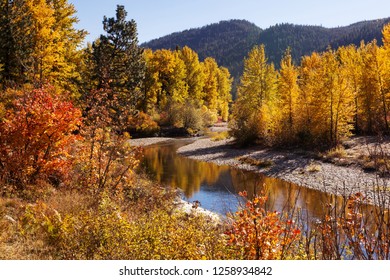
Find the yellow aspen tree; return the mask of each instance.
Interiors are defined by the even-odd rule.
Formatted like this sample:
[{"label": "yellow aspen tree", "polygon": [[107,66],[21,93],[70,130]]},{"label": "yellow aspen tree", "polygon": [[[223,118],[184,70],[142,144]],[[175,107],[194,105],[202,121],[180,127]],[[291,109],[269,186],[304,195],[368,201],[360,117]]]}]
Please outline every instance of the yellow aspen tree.
[{"label": "yellow aspen tree", "polygon": [[330,49],[321,55],[315,55],[311,57],[318,60],[316,66],[309,75],[311,80],[305,80],[306,91],[305,94],[311,94],[309,101],[307,105],[310,111],[310,116],[308,120],[308,127],[311,138],[310,141],[312,145],[321,145],[325,147],[333,146],[337,145],[340,141],[349,136],[352,129],[353,115],[354,115],[353,92],[348,81],[347,76],[344,72],[344,68],[340,65],[340,61],[336,52]]},{"label": "yellow aspen tree", "polygon": [[326,138],[331,146],[335,146],[351,135],[354,112],[354,100],[353,89],[350,84],[345,71],[345,67],[341,64],[337,52],[329,50],[323,54],[323,65],[324,85],[323,87],[327,102],[328,108],[328,116],[327,120],[328,124],[328,135]]},{"label": "yellow aspen tree", "polygon": [[152,57],[149,61],[148,64],[153,66],[148,70],[152,70],[154,72],[152,75],[156,83],[151,90],[155,91],[149,95],[156,99],[155,103],[159,109],[163,109],[170,102],[182,103],[186,100],[188,93],[184,80],[186,74],[184,62],[179,57],[177,53],[165,49],[155,51]]},{"label": "yellow aspen tree", "polygon": [[85,35],[85,31],[78,31],[72,26],[78,20],[73,16],[76,12],[73,6],[68,4],[66,0],[15,0],[13,1],[5,1],[1,4],[2,22],[0,37],[0,43],[2,51],[0,51],[0,62],[5,61],[3,75],[5,80],[9,82],[11,86],[16,84],[20,85],[26,83],[38,85],[48,82],[73,92],[77,92],[78,82],[81,83],[78,66],[82,63],[82,51],[78,49]]},{"label": "yellow aspen tree", "polygon": [[243,143],[252,142],[258,139],[266,140],[269,135],[275,133],[272,131],[274,124],[270,114],[275,101],[276,81],[276,72],[272,64],[268,64],[264,46],[263,44],[252,49],[244,63],[244,71],[238,87],[238,98],[233,109],[233,120],[230,125],[233,136],[236,136],[237,141]]},{"label": "yellow aspen tree", "polygon": [[316,109],[314,105],[315,101],[315,97],[320,95],[320,88],[317,83],[322,80],[321,65],[321,56],[315,52],[308,56],[303,57],[299,69],[299,76],[300,78],[298,82],[299,86],[299,92],[297,108],[297,118],[298,140],[302,143],[310,144],[314,139],[313,130],[318,124],[315,117]]},{"label": "yellow aspen tree", "polygon": [[228,120],[229,112],[229,105],[232,101],[231,90],[232,86],[233,78],[230,77],[230,74],[227,68],[223,67],[219,67],[217,74],[218,88],[218,95],[217,106],[218,112],[224,122]]},{"label": "yellow aspen tree", "polygon": [[187,75],[186,69],[184,61],[180,58],[180,55],[178,51],[174,51],[173,53],[174,59],[174,63],[175,63],[172,75],[171,94],[172,101],[182,104],[188,99],[188,87],[185,82]]},{"label": "yellow aspen tree", "polygon": [[80,89],[80,85],[85,77],[82,77],[80,73],[80,69],[85,58],[84,53],[80,48],[83,41],[87,33],[83,30],[77,30],[74,25],[79,22],[76,16],[76,10],[73,4],[68,3],[68,0],[47,0],[47,3],[50,5],[54,12],[53,14],[55,21],[52,27],[54,32],[58,34],[55,43],[55,51],[58,55],[51,68],[50,77],[51,82],[56,85],[73,93],[74,96],[78,96],[81,94]]},{"label": "yellow aspen tree", "polygon": [[150,49],[145,49],[143,54],[146,66],[145,77],[143,84],[142,93],[143,93],[143,97],[139,106],[144,112],[148,113],[156,109],[158,104],[158,95],[162,85],[159,79],[159,75],[157,61],[154,57],[154,52]]},{"label": "yellow aspen tree", "polygon": [[362,111],[361,115],[362,127],[363,132],[368,133],[388,132],[389,128],[389,124],[387,116],[389,111],[388,94],[385,87],[384,77],[386,69],[383,58],[381,55],[380,49],[377,44],[376,40],[361,46],[362,59],[363,63],[361,81],[360,87],[361,89],[360,99],[361,103],[359,107]]},{"label": "yellow aspen tree", "polygon": [[287,49],[281,62],[277,85],[278,97],[277,105],[278,109],[279,116],[278,121],[279,119],[278,127],[279,141],[284,142],[294,142],[294,138],[296,134],[297,129],[296,128],[297,101],[299,93],[298,83],[298,70],[293,63],[290,49],[291,48]]},{"label": "yellow aspen tree", "polygon": [[203,89],[205,81],[205,75],[202,69],[201,64],[199,60],[198,54],[189,47],[185,46],[184,48],[179,51],[179,55],[180,59],[184,62],[186,73],[185,79],[184,79],[186,86],[188,90],[188,97],[195,102],[196,105],[199,106],[203,105],[204,93]]},{"label": "yellow aspen tree", "polygon": [[205,80],[203,89],[204,95],[204,105],[210,110],[216,110],[217,108],[218,96],[218,79],[217,81],[218,66],[214,58],[209,57],[207,58],[206,58],[202,64],[203,71],[205,78]]},{"label": "yellow aspen tree", "polygon": [[54,61],[58,55],[55,52],[55,47],[54,43],[58,36],[57,32],[51,32],[55,21],[53,9],[43,0],[16,0],[11,2],[6,3],[7,18],[4,32],[0,36],[7,34],[8,44],[5,46],[7,50],[7,55],[5,79],[18,84],[30,83],[33,84],[38,83],[42,84],[50,72],[48,65]]},{"label": "yellow aspen tree", "polygon": [[362,73],[362,57],[360,53],[360,49],[359,49],[354,45],[351,45],[343,47],[339,47],[338,51],[338,55],[340,59],[343,70],[348,80],[353,92],[354,100],[354,111],[355,109],[354,118],[354,130],[357,134],[361,131],[360,124],[360,112],[361,114],[360,106],[360,102],[359,98],[361,89],[360,88],[360,84]]},{"label": "yellow aspen tree", "polygon": [[244,71],[239,83],[238,90],[238,94],[241,99],[247,99],[253,105],[255,109],[261,108],[265,100],[269,100],[274,92],[275,88],[275,77],[276,73],[272,64],[268,64],[268,60],[265,53],[265,49],[264,45],[260,45],[253,48],[244,63]]},{"label": "yellow aspen tree", "polygon": [[[385,25],[382,31],[382,35],[383,47],[380,48],[379,53],[379,60],[380,60],[379,64],[381,65],[382,69],[381,73],[383,77],[382,82],[383,87],[382,89],[383,99],[385,100],[387,108],[387,113],[385,117],[387,122],[389,117],[390,101],[390,24],[386,24],[388,25]],[[389,132],[388,130],[385,132]]]}]

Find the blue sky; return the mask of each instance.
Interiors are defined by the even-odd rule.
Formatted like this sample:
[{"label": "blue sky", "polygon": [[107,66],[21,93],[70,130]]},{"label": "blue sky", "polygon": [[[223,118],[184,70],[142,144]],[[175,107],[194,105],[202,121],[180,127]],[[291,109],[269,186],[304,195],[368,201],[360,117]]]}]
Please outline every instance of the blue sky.
[{"label": "blue sky", "polygon": [[298,0],[270,0],[266,1],[260,0],[182,0],[92,0],[68,0],[76,6],[78,20],[80,21],[77,28],[84,29],[90,33],[85,40],[92,41],[103,33],[102,24],[103,16],[114,17],[117,4],[124,5],[128,15],[128,19],[133,19],[137,22],[139,43],[164,36],[171,33],[191,28],[201,27],[208,24],[230,19],[245,19],[264,29],[278,23],[287,23],[317,25],[328,27],[344,26],[359,21],[390,17],[390,0],[324,0],[320,1]]}]

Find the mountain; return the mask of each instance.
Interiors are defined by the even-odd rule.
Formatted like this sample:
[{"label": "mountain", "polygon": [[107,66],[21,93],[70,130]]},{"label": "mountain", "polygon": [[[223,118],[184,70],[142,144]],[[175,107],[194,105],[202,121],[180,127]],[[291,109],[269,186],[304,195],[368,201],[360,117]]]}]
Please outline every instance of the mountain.
[{"label": "mountain", "polygon": [[240,76],[243,70],[243,61],[247,54],[255,45],[264,44],[269,61],[274,63],[277,68],[283,54],[288,47],[291,47],[293,58],[298,64],[302,56],[307,55],[315,51],[320,52],[325,50],[330,46],[335,49],[340,46],[352,44],[359,45],[362,40],[369,42],[375,39],[381,44],[381,32],[384,25],[390,22],[390,18],[369,21],[364,21],[352,24],[348,26],[332,28],[326,28],[321,26],[299,25],[285,23],[272,26],[264,30],[245,20],[238,20],[222,21],[218,23],[208,25],[200,28],[196,28],[174,33],[142,44],[142,47],[150,48],[154,50],[159,49],[173,49],[180,47],[188,46],[197,52],[201,60],[207,57],[214,57],[219,65],[227,67],[237,83]]},{"label": "mountain", "polygon": [[243,59],[258,41],[262,30],[254,24],[244,20],[230,20],[208,25],[201,28],[192,29],[179,32],[153,40],[142,45],[142,47],[150,48],[154,50],[161,49],[174,49],[177,47],[182,47],[187,46],[196,51],[199,55],[199,59],[203,60],[207,57],[211,57],[215,58],[219,65],[227,67],[233,76],[239,75],[242,71]]}]

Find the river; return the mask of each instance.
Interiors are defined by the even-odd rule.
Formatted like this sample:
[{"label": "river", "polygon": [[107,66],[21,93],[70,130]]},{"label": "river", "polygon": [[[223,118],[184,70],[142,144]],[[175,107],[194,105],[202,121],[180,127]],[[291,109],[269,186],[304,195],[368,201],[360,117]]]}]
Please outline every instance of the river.
[{"label": "river", "polygon": [[144,148],[144,156],[141,165],[152,180],[162,184],[177,188],[182,191],[184,199],[190,202],[198,201],[201,207],[214,212],[224,215],[229,212],[235,212],[243,201],[238,194],[239,192],[246,191],[251,198],[254,193],[264,193],[268,195],[267,209],[279,211],[292,209],[294,207],[303,212],[305,217],[309,217],[313,219],[323,217],[325,206],[338,200],[341,202],[341,198],[329,195],[323,192],[310,189],[303,187],[278,179],[268,177],[258,173],[238,169],[227,166],[219,166],[213,163],[197,161],[178,155],[175,151],[180,147],[190,143],[194,140],[188,139],[178,139],[149,146]]}]

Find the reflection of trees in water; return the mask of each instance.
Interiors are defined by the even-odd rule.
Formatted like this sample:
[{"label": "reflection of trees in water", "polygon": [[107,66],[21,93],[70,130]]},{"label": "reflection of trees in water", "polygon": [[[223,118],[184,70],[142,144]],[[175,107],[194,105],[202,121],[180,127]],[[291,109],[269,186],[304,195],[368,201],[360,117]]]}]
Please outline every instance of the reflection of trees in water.
[{"label": "reflection of trees in water", "polygon": [[153,179],[160,183],[172,186],[173,187],[181,189],[187,197],[191,197],[195,193],[199,191],[202,183],[206,183],[209,185],[215,184],[220,176],[221,173],[230,169],[226,166],[220,166],[210,163],[197,161],[178,156],[172,146],[162,146],[156,147],[150,147],[144,150],[144,157],[143,164],[146,168],[147,172],[151,175]]},{"label": "reflection of trees in water", "polygon": [[[308,222],[322,218],[326,215],[341,217],[346,215],[346,200],[341,196],[337,196],[299,186],[282,180],[268,177],[258,173],[250,172],[210,163],[197,161],[178,156],[176,153],[176,147],[181,143],[175,143],[171,145],[149,147],[144,150],[144,157],[143,164],[154,181],[181,189],[187,197],[192,197],[195,193],[199,191],[202,184],[207,184],[211,186],[218,184],[226,186],[233,186],[235,192],[247,191],[249,199],[253,197],[255,193],[260,194],[263,192],[269,196],[267,207],[270,210],[284,211],[291,213],[294,209],[294,215],[299,211],[301,217]],[[366,215],[376,210],[374,208],[367,206]],[[348,199],[349,193],[344,195]],[[373,224],[370,220],[369,224]]]},{"label": "reflection of trees in water", "polygon": [[236,169],[232,169],[230,171],[234,188],[238,192],[247,191],[249,198],[252,198],[256,192],[256,194],[264,194],[268,195],[267,209],[273,210],[290,212],[295,209],[306,212],[305,215],[313,218],[320,217],[324,214],[324,207],[329,204],[336,205],[342,205],[342,197],[327,194],[323,192],[302,187],[292,183],[275,178],[268,177],[262,174],[255,173]]}]

